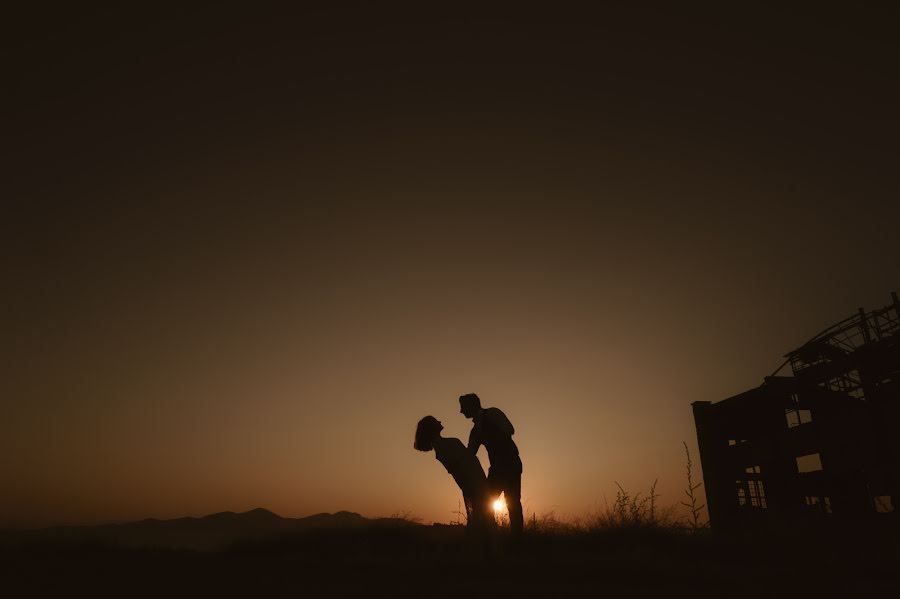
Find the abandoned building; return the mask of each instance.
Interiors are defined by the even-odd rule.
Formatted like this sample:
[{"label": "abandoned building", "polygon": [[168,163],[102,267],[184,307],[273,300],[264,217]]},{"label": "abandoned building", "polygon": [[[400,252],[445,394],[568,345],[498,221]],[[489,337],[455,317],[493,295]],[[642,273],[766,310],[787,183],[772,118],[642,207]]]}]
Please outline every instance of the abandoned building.
[{"label": "abandoned building", "polygon": [[835,521],[839,519],[893,519],[894,508],[900,501],[900,334],[900,302],[894,292],[891,305],[867,313],[864,309],[826,329],[798,348],[786,354],[784,364],[760,386],[718,402],[700,401],[692,403],[711,527],[729,529],[770,523]]}]

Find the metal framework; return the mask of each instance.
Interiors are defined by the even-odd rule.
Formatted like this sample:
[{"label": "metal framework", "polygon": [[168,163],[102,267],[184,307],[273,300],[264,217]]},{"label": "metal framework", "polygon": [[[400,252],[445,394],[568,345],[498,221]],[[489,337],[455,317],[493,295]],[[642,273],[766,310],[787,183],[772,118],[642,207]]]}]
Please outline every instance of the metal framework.
[{"label": "metal framework", "polygon": [[[701,400],[692,404],[696,424],[711,524],[717,528],[731,528],[773,522],[893,517],[894,506],[900,504],[900,322],[900,302],[895,291],[888,306],[868,312],[860,308],[857,313],[830,326],[787,355],[783,364],[761,386],[716,403]],[[778,375],[789,364],[791,376]]]}]

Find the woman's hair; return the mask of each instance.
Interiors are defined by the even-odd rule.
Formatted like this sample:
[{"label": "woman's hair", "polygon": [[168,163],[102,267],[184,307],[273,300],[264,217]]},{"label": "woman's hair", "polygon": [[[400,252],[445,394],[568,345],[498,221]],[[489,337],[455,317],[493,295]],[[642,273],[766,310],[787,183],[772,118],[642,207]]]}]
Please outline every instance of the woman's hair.
[{"label": "woman's hair", "polygon": [[440,431],[440,424],[437,419],[432,416],[426,416],[419,421],[416,430],[414,444],[414,448],[420,451],[429,451],[433,449],[433,441]]}]

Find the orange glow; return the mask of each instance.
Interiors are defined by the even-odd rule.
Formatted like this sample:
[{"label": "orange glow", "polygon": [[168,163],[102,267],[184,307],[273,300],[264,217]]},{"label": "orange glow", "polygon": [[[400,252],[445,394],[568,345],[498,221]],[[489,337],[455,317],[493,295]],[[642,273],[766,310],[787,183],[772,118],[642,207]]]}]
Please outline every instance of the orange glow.
[{"label": "orange glow", "polygon": [[505,502],[503,498],[498,498],[493,504],[494,513],[498,515],[506,511],[506,506]]}]

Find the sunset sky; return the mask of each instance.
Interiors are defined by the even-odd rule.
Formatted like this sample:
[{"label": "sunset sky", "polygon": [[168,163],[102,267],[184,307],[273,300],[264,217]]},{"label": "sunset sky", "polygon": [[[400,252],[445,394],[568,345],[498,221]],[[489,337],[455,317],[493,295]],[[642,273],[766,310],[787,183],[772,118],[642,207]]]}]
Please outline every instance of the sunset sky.
[{"label": "sunset sky", "polygon": [[11,15],[1,44],[5,100],[0,318],[0,528],[174,517],[265,507],[287,517],[349,509],[371,517],[407,512],[428,521],[452,521],[461,493],[435,457],[412,449],[415,424],[428,413],[443,421],[446,435],[466,439],[471,423],[459,414],[458,395],[473,392],[511,418],[524,465],[523,498],[526,513],[582,516],[615,496],[615,481],[636,492],[658,479],[661,504],[677,503],[685,485],[683,440],[697,456],[691,401],[723,399],[761,383],[795,346],[860,307],[881,307],[900,286],[897,37],[885,14],[815,12],[721,13],[705,9],[632,10],[617,6],[589,14],[450,8],[443,12],[388,11],[373,4],[286,14],[232,9],[130,12],[69,8],[66,13]]}]

